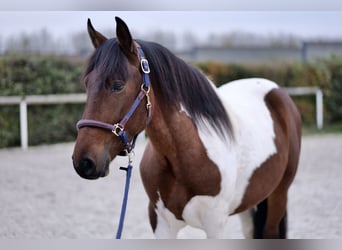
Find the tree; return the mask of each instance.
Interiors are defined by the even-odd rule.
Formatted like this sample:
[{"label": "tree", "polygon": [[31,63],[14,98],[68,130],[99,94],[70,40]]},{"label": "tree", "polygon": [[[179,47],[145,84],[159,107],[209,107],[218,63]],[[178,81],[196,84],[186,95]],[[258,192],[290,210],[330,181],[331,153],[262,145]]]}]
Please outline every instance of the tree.
[{"label": "tree", "polygon": [[61,40],[57,40],[47,29],[42,29],[42,30],[35,32],[28,33],[24,32],[16,35],[13,35],[6,39],[4,50],[5,52],[10,53],[12,52],[22,54],[64,54],[69,52],[67,47],[65,43]]},{"label": "tree", "polygon": [[93,52],[93,48],[89,39],[89,36],[87,32],[86,31],[82,31],[74,34],[71,37],[71,42],[74,53],[75,53],[78,55],[84,56],[89,54],[92,50]]}]

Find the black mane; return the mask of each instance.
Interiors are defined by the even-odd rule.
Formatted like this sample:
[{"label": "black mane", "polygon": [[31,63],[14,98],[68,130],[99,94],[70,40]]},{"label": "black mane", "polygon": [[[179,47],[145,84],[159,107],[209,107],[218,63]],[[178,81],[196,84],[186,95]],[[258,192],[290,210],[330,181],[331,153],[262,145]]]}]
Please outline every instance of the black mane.
[{"label": "black mane", "polygon": [[155,92],[161,95],[166,105],[174,106],[182,103],[193,119],[195,123],[200,123],[205,120],[222,135],[229,134],[231,135],[232,129],[229,118],[221,102],[206,76],[205,76],[198,70],[177,57],[164,47],[156,43],[143,41],[138,40],[138,42],[144,51],[149,62],[154,82],[152,82]]},{"label": "black mane", "polygon": [[[156,95],[160,95],[160,99],[168,106],[177,107],[182,104],[186,110],[194,120],[196,125],[207,120],[211,126],[223,136],[228,134],[232,137],[232,127],[228,116],[221,102],[207,78],[201,72],[177,57],[164,47],[156,43],[137,40],[142,48],[149,63],[151,70],[152,86]],[[95,68],[99,69],[102,75],[107,77],[115,75],[125,80],[128,74],[125,61],[127,60],[115,38],[105,41],[94,53],[90,59],[86,70],[85,75]]]},{"label": "black mane", "polygon": [[116,39],[115,39],[110,39],[106,41],[97,48],[94,52],[89,59],[88,64],[85,70],[84,75],[85,76],[95,69],[99,71],[99,75],[103,76],[102,84],[107,76],[111,76],[124,81],[128,78],[128,73],[126,65],[127,59],[121,49]]}]

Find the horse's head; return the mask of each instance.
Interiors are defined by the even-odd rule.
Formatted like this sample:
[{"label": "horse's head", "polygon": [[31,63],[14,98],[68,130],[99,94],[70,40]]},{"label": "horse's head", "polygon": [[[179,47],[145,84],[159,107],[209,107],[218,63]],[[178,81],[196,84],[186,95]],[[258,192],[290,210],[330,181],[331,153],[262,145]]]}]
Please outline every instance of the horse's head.
[{"label": "horse's head", "polygon": [[[90,59],[84,75],[84,82],[87,94],[87,100],[82,118],[77,125],[79,129],[77,139],[72,158],[74,167],[76,171],[81,177],[89,179],[94,179],[108,175],[109,170],[109,163],[121,152],[125,149],[129,151],[130,144],[134,137],[145,128],[150,106],[148,93],[150,88],[149,84],[143,84],[146,72],[149,70],[147,61],[143,58],[143,53],[133,39],[127,26],[121,19],[116,18],[117,25],[116,32],[117,38],[108,39],[100,33],[94,29],[89,19],[88,22],[88,32],[95,49],[95,51]],[[136,106],[133,111],[134,104]]]}]

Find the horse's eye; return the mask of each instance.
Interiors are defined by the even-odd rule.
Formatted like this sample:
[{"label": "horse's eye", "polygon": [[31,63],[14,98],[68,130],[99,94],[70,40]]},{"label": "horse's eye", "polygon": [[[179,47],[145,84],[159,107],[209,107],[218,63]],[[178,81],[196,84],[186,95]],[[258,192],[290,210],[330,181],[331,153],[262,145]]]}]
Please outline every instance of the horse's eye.
[{"label": "horse's eye", "polygon": [[115,81],[109,84],[109,88],[111,92],[120,92],[122,89],[123,91],[123,89],[125,85],[123,81]]}]

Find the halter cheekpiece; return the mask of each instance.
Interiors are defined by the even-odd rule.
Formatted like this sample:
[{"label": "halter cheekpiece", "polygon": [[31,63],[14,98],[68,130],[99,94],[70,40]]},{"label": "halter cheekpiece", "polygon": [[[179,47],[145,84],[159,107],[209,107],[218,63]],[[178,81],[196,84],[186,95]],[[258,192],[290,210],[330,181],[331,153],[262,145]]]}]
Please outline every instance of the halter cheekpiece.
[{"label": "halter cheekpiece", "polygon": [[92,127],[104,129],[112,132],[115,136],[119,137],[125,148],[119,155],[124,156],[130,154],[134,148],[137,136],[136,134],[130,142],[128,134],[125,130],[125,126],[128,121],[134,113],[137,108],[145,96],[146,98],[147,120],[148,124],[151,118],[151,104],[149,94],[151,86],[150,77],[149,78],[150,69],[149,64],[141,47],[137,42],[135,42],[137,49],[139,57],[142,74],[142,83],[140,91],[137,96],[131,107],[124,117],[117,123],[113,124],[106,123],[99,121],[88,119],[82,119],[78,121],[76,125],[77,129],[80,129],[84,127]]}]

